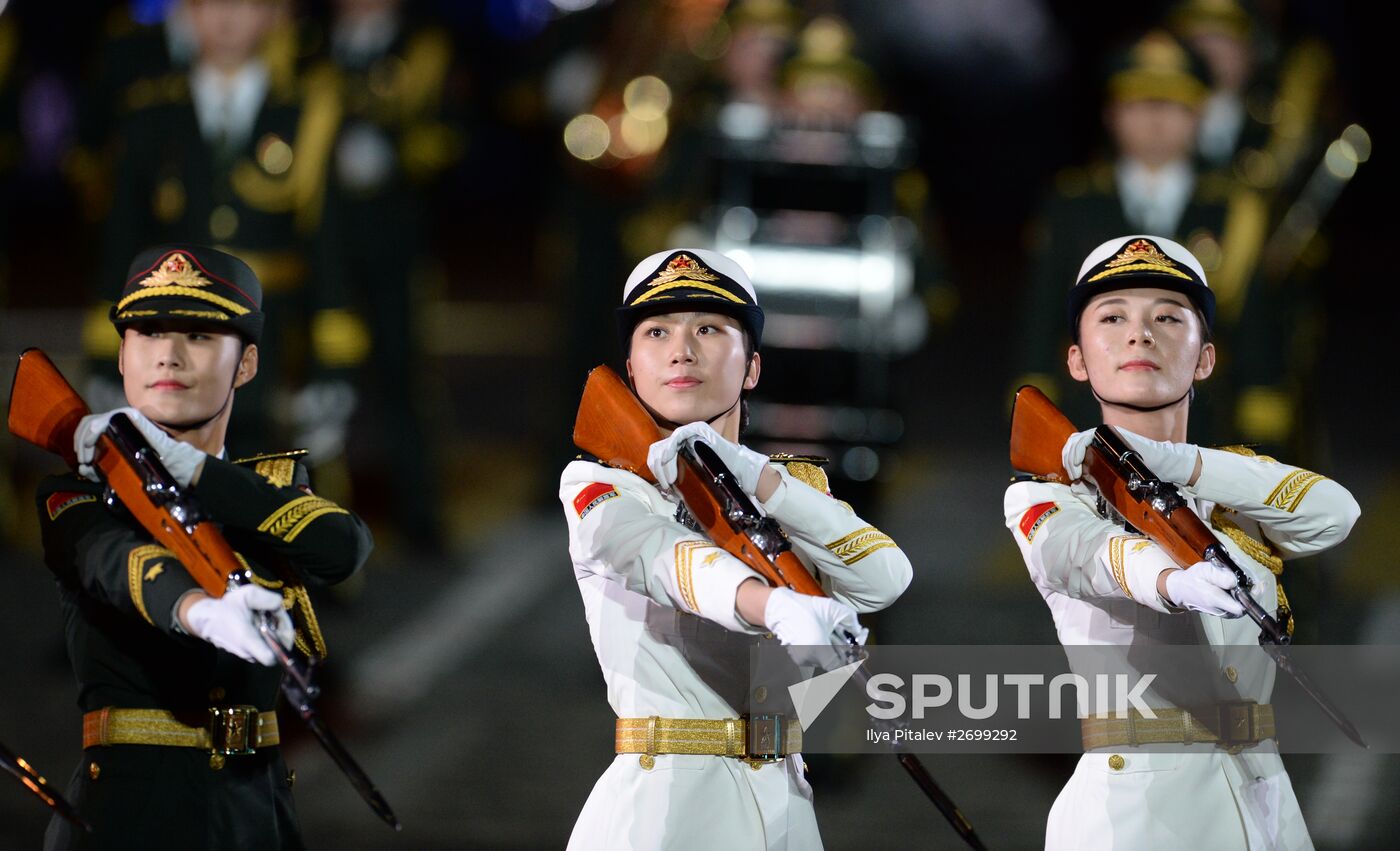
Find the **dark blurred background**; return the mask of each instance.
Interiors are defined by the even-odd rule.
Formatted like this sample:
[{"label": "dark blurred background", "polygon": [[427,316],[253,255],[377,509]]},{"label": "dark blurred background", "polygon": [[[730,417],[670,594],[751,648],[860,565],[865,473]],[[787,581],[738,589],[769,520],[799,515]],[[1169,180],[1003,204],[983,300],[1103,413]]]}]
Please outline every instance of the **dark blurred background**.
[{"label": "dark blurred background", "polygon": [[[611,719],[570,570],[555,489],[586,369],[618,358],[612,308],[634,263],[675,244],[722,249],[750,271],[770,318],[749,443],[830,458],[834,491],[900,541],[917,566],[909,594],[872,624],[882,643],[1053,643],[1056,636],[1001,521],[1010,392],[1025,380],[1042,386],[1085,426],[1093,408],[1063,377],[1063,296],[1088,248],[1109,237],[1140,231],[1178,238],[1198,254],[1221,300],[1221,365],[1193,408],[1192,438],[1204,444],[1246,443],[1344,482],[1364,511],[1346,545],[1286,570],[1302,642],[1400,642],[1399,531],[1384,519],[1400,509],[1387,365],[1395,361],[1392,44],[1373,4],[1288,0],[1103,3],[1038,0],[444,0],[0,2],[0,356],[41,345],[98,409],[120,403],[107,310],[136,251],[160,241],[215,243],[249,259],[263,282],[274,323],[255,390],[240,394],[231,452],[308,448],[318,490],[353,506],[375,529],[377,552],[355,582],[315,599],[330,644],[325,711],[404,819],[405,833],[390,836],[306,736],[287,745],[308,845],[347,848],[559,848],[611,749]],[[0,446],[0,739],[61,782],[80,758],[79,722],[54,591],[40,557],[32,493],[56,461],[4,434]],[[814,757],[810,760],[827,847],[958,847],[955,837],[891,759]],[[994,848],[1034,848],[1073,756],[929,758],[930,767]],[[1400,763],[1370,756],[1289,758],[1295,787],[1319,848],[1392,847]],[[0,782],[0,847],[36,848],[47,818],[35,801]],[[245,96],[210,99],[211,66]]]}]

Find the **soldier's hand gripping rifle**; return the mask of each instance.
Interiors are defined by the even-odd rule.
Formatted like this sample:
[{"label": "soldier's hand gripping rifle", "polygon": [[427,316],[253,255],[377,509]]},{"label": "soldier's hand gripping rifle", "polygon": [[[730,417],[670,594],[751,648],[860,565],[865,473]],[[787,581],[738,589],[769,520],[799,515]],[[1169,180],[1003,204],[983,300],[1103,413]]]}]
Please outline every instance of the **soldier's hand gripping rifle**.
[{"label": "soldier's hand gripping rifle", "polygon": [[0,744],[0,770],[11,775],[27,790],[60,816],[83,831],[91,833],[93,829],[77,812],[66,799],[50,786],[47,780],[34,769],[26,760]]},{"label": "soldier's hand gripping rifle", "polygon": [[[1290,674],[1337,726],[1357,745],[1368,747],[1356,729],[1335,704],[1295,665],[1287,649],[1292,642],[1286,628],[1251,596],[1252,579],[1235,561],[1207,525],[1194,513],[1175,485],[1158,478],[1112,426],[1100,425],[1084,456],[1084,477],[1092,482],[1102,498],[1129,524],[1156,543],[1182,569],[1205,560],[1230,571],[1238,582],[1228,593],[1243,607],[1245,612],[1260,628],[1259,642],[1282,670]],[[1013,406],[1010,451],[1012,468],[1067,485],[1071,479],[1063,467],[1062,446],[1078,430],[1038,388],[1028,385],[1018,389]]]},{"label": "soldier's hand gripping rifle", "polygon": [[[119,502],[160,545],[170,550],[208,596],[219,598],[229,589],[253,582],[250,570],[240,561],[213,520],[205,515],[193,493],[181,486],[160,462],[159,456],[125,414],[115,414],[97,444],[93,465],[107,486],[107,502]],[[10,396],[8,427],[16,436],[63,457],[71,469],[77,467],[72,435],[89,409],[42,351],[30,348],[21,354]],[[376,814],[396,830],[402,828],[391,808],[359,765],[320,718],[313,704],[320,688],[313,682],[314,659],[298,660],[277,640],[270,613],[260,613],[256,625],[283,671],[281,687],[284,696]]]},{"label": "soldier's hand gripping rifle", "polygon": [[[764,577],[770,585],[814,596],[827,596],[823,588],[791,550],[791,544],[778,522],[760,512],[712,448],[700,441],[680,449],[675,487],[689,512],[711,540]],[[572,435],[576,445],[610,466],[621,468],[655,484],[647,459],[649,447],[662,437],[657,425],[634,394],[608,366],[598,366],[589,373]],[[985,847],[965,816],[931,776],[916,756],[895,745],[894,750],[901,764],[969,846],[984,851]],[[861,667],[854,675],[863,683],[870,675]],[[853,648],[860,649],[853,636],[846,636]]]}]

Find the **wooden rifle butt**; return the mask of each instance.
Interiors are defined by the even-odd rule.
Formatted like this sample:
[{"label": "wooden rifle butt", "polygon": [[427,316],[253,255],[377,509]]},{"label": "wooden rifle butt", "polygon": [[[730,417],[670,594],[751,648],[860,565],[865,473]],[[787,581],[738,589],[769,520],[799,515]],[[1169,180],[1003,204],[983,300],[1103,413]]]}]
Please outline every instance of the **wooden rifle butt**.
[{"label": "wooden rifle butt", "polygon": [[1062,465],[1061,454],[1065,441],[1078,430],[1042,391],[1032,385],[1024,385],[1016,391],[1011,418],[1010,459],[1013,469],[1065,484],[1071,482]]},{"label": "wooden rifle butt", "polygon": [[70,468],[77,469],[77,459],[73,444],[73,436],[81,419],[91,411],[42,350],[31,347],[20,354],[10,394],[7,425],[11,433],[41,448],[60,456]]}]

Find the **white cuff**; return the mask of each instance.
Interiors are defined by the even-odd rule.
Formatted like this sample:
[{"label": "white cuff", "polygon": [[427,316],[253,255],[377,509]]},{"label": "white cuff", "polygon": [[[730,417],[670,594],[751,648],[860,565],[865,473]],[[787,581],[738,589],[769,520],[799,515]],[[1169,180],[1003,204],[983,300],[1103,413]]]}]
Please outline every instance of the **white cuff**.
[{"label": "white cuff", "polygon": [[1100,552],[1100,562],[1107,565],[1116,583],[1126,596],[1143,605],[1163,613],[1172,613],[1181,611],[1162,599],[1157,590],[1157,579],[1163,570],[1178,567],[1165,552],[1146,536],[1122,534],[1109,537]]},{"label": "white cuff", "polygon": [[[735,557],[717,548],[705,548],[684,563],[678,558],[677,577],[685,603],[701,616],[735,632],[760,633],[766,630],[747,623],[738,616],[736,609],[737,587],[751,577],[763,581],[761,576]],[[721,556],[706,563],[706,558],[718,551]]]},{"label": "white cuff", "polygon": [[767,500],[759,501],[766,514],[774,515],[781,510],[787,498],[788,490],[788,482],[791,475],[783,464],[771,464],[767,465],[779,474],[780,483]]}]

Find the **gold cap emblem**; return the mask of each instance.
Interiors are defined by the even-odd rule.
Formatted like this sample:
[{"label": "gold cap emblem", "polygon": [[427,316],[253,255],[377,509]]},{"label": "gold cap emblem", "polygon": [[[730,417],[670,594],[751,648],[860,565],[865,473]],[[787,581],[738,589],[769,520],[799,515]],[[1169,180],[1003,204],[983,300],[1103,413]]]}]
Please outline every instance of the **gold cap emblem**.
[{"label": "gold cap emblem", "polygon": [[1143,239],[1137,239],[1130,243],[1115,257],[1104,264],[1103,270],[1089,278],[1085,283],[1091,283],[1101,279],[1128,272],[1158,272],[1191,281],[1191,276],[1181,270],[1179,264],[1164,254],[1152,243]]},{"label": "gold cap emblem", "polygon": [[655,276],[646,284],[650,287],[671,283],[680,279],[709,282],[716,281],[720,278],[687,254],[681,253],[668,262],[665,268]]},{"label": "gold cap emblem", "polygon": [[188,257],[181,253],[175,252],[166,257],[150,275],[138,282],[142,287],[169,286],[179,286],[198,287],[209,286],[212,282],[201,273]]},{"label": "gold cap emblem", "polygon": [[1132,263],[1147,263],[1174,269],[1178,265],[1159,250],[1154,244],[1142,239],[1138,239],[1131,243],[1118,255],[1106,264],[1107,268],[1113,268]]}]

